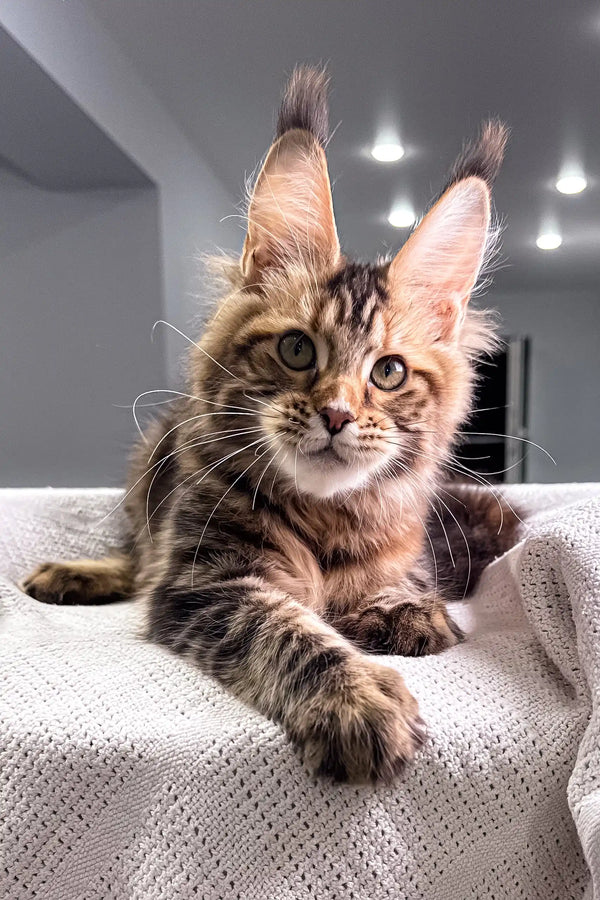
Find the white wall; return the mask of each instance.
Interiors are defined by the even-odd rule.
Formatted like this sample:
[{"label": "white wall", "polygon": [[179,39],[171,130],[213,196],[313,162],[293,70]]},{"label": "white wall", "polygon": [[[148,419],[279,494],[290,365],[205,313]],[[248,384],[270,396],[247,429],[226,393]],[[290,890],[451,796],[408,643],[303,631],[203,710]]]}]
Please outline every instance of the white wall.
[{"label": "white wall", "polygon": [[504,325],[504,333],[530,337],[529,435],[531,439],[545,447],[554,457],[557,463],[556,467],[542,454],[533,448],[529,450],[527,470],[528,481],[537,482],[578,481],[600,481],[600,351],[600,287],[597,294],[572,291],[526,292],[512,296],[492,295],[489,302],[500,310]]},{"label": "white wall", "polygon": [[0,168],[0,272],[0,486],[119,484],[123,481],[127,450],[135,434],[131,410],[117,408],[117,404],[131,404],[140,391],[165,384],[164,356],[150,340],[151,325],[161,314],[158,205],[155,189],[106,190],[69,193],[47,192],[31,185],[12,172]]}]

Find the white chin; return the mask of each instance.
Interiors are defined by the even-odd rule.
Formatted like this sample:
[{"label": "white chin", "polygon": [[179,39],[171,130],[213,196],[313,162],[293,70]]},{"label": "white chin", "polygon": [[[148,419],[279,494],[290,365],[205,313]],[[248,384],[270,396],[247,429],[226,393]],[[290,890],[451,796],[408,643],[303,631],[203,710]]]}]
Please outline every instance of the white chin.
[{"label": "white chin", "polygon": [[354,490],[362,486],[369,480],[370,469],[331,460],[311,460],[299,454],[295,457],[293,453],[286,453],[281,469],[290,479],[294,481],[298,491],[322,499],[333,497],[334,495]]}]

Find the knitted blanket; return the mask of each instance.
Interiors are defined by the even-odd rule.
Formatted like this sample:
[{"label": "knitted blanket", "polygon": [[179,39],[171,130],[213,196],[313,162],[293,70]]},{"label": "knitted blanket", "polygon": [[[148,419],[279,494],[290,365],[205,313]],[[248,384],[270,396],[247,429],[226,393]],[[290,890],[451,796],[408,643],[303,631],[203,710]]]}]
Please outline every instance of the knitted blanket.
[{"label": "knitted blanket", "polygon": [[474,599],[454,607],[456,619],[470,632],[468,642],[439,656],[412,659],[389,657],[381,660],[402,672],[427,721],[429,740],[403,778],[390,788],[340,786],[308,776],[278,727],[247,708],[185,661],[139,639],[141,610],[131,601],[103,607],[50,607],[21,594],[16,584],[38,561],[101,554],[118,539],[121,510],[100,521],[121,497],[113,490],[0,490],[0,896],[16,900],[111,900],[237,900],[336,900],[510,898],[600,898],[600,564],[600,486],[520,486],[506,492],[528,512],[522,543],[487,568]]}]

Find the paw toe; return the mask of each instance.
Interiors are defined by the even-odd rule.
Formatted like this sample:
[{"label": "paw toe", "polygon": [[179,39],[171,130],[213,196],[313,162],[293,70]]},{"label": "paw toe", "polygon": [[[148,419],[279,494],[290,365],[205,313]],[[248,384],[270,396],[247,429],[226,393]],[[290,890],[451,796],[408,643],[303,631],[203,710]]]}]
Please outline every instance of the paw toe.
[{"label": "paw toe", "polygon": [[82,587],[77,578],[76,579],[65,565],[51,563],[44,563],[37,567],[22,583],[22,589],[27,595],[40,602],[57,605],[81,603]]}]

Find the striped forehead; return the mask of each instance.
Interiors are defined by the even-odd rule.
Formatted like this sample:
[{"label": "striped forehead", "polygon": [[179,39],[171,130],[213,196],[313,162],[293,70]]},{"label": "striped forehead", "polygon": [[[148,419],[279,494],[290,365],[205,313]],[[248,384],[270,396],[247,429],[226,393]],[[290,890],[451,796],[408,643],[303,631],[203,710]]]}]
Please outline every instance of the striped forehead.
[{"label": "striped forehead", "polygon": [[385,267],[366,264],[352,263],[347,265],[328,281],[324,289],[314,322],[315,330],[340,352],[344,347],[348,354],[366,353],[382,345],[384,337],[384,326],[382,314],[388,305],[389,298],[385,282]]}]

